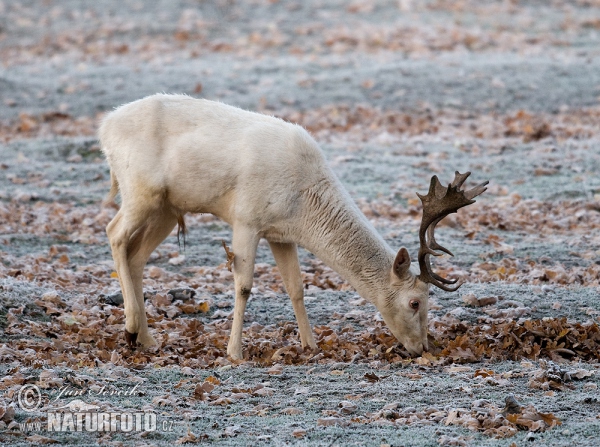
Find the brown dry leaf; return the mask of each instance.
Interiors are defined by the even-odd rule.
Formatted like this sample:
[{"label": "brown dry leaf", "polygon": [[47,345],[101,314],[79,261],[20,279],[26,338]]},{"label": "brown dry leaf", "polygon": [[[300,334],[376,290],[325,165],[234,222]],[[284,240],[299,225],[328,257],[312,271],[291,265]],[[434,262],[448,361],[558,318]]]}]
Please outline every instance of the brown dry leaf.
[{"label": "brown dry leaf", "polygon": [[25,439],[31,443],[35,445],[39,445],[52,444],[59,443],[59,441],[53,439],[48,437],[35,434],[27,437]]},{"label": "brown dry leaf", "polygon": [[340,425],[344,425],[344,420],[341,418],[332,416],[330,417],[317,418],[317,426],[329,426]]},{"label": "brown dry leaf", "polygon": [[207,434],[199,436],[195,434],[188,429],[188,433],[184,436],[180,438],[175,441],[176,444],[195,443],[197,443],[208,438]]},{"label": "brown dry leaf", "polygon": [[25,377],[20,373],[18,372],[13,375],[11,375],[3,377],[0,381],[0,389],[5,389],[11,386],[16,385],[20,385],[24,383],[25,381]]},{"label": "brown dry leaf", "polygon": [[445,367],[445,371],[451,374],[461,373],[466,372],[471,372],[473,368],[466,366],[462,366],[452,365],[446,368]]},{"label": "brown dry leaf", "polygon": [[158,396],[154,398],[153,397],[152,404],[156,405],[160,407],[167,406],[176,406],[177,404],[177,398],[173,396],[169,395],[166,395],[162,396]]},{"label": "brown dry leaf", "polygon": [[110,362],[114,364],[118,364],[122,358],[121,359],[121,355],[118,352],[114,351],[111,354],[110,358]]},{"label": "brown dry leaf", "polygon": [[523,405],[519,402],[516,399],[512,394],[511,394],[505,398],[505,406],[502,411],[502,414],[506,416],[506,415],[511,414],[518,414],[522,411]]},{"label": "brown dry leaf", "polygon": [[474,306],[479,306],[477,297],[474,294],[470,293],[461,296],[462,301],[467,305]]},{"label": "brown dry leaf", "polygon": [[297,429],[296,429],[292,432],[292,436],[293,436],[296,438],[301,438],[305,436],[306,436],[307,432],[305,429],[299,428]]},{"label": "brown dry leaf", "polygon": [[375,374],[373,373],[365,373],[365,374],[363,377],[368,381],[372,383],[378,382],[382,379]]},{"label": "brown dry leaf", "polygon": [[183,304],[178,306],[184,314],[192,314],[197,312],[197,307],[193,304]]},{"label": "brown dry leaf", "polygon": [[459,447],[463,447],[468,445],[468,441],[472,439],[471,437],[467,437],[461,436],[455,437],[443,435],[438,439],[438,443],[443,447],[452,447],[456,446]]},{"label": "brown dry leaf", "polygon": [[467,294],[463,296],[462,295],[462,299],[465,304],[475,307],[482,307],[495,304],[498,302],[498,298],[493,296],[487,297],[478,298],[473,294]]},{"label": "brown dry leaf", "polygon": [[197,384],[194,390],[194,397],[197,399],[202,400],[206,400],[209,393],[210,393],[214,390],[215,386],[209,382],[205,382],[201,384]]},{"label": "brown dry leaf", "polygon": [[419,380],[424,376],[418,373],[412,373],[408,372],[403,374],[404,376],[412,380]]},{"label": "brown dry leaf", "polygon": [[280,375],[283,373],[283,369],[282,365],[273,365],[272,367],[267,370],[267,374],[272,375]]},{"label": "brown dry leaf", "polygon": [[226,253],[227,258],[226,265],[227,269],[231,272],[232,272],[232,268],[235,256],[233,252],[231,251],[223,239],[222,241],[222,245]]},{"label": "brown dry leaf", "polygon": [[351,414],[356,412],[358,408],[357,405],[352,402],[348,401],[341,401],[338,405],[338,406],[341,410],[339,411],[343,414]]},{"label": "brown dry leaf", "polygon": [[546,431],[544,430],[563,424],[557,417],[550,413],[543,413],[539,412],[531,405],[523,408],[519,414],[510,414],[506,415],[506,419],[517,426],[519,428],[524,428],[534,432],[537,431]]},{"label": "brown dry leaf", "polygon": [[14,405],[10,405],[6,406],[0,406],[0,412],[3,412],[1,420],[5,422],[6,423],[10,423],[14,420],[16,413],[16,411]]},{"label": "brown dry leaf", "polygon": [[199,390],[203,390],[201,391],[205,393],[210,393],[215,389],[215,385],[212,383],[208,381],[207,381],[202,384],[199,384],[195,387]]},{"label": "brown dry leaf", "polygon": [[302,409],[293,407],[288,407],[281,410],[280,413],[287,415],[298,415],[303,413],[304,412]]},{"label": "brown dry leaf", "polygon": [[195,374],[195,371],[191,368],[189,366],[185,366],[181,368],[181,373],[185,375],[192,376],[196,375]]},{"label": "brown dry leaf", "polygon": [[38,386],[45,389],[50,388],[59,388],[64,384],[64,380],[58,376],[58,374],[54,371],[45,369],[40,373],[39,380],[37,383]]},{"label": "brown dry leaf", "polygon": [[498,427],[490,428],[484,431],[483,434],[498,439],[503,439],[511,437],[515,435],[518,431],[518,429],[512,426],[504,425]]},{"label": "brown dry leaf", "polygon": [[241,426],[237,425],[233,425],[225,428],[224,431],[223,435],[227,437],[232,437],[236,436],[239,431],[241,431]]},{"label": "brown dry leaf", "polygon": [[444,421],[445,425],[460,425],[472,431],[481,432],[485,435],[497,438],[507,438],[515,435],[519,429],[525,429],[531,431],[543,431],[562,423],[554,415],[537,412],[533,406],[522,407],[511,395],[506,398],[507,406],[502,410],[484,401],[475,401],[471,410],[458,408],[450,410]]},{"label": "brown dry leaf", "polygon": [[267,387],[263,387],[258,389],[252,393],[255,396],[269,396],[273,395],[275,391],[273,388]]},{"label": "brown dry leaf", "polygon": [[549,168],[539,167],[534,169],[534,175],[537,176],[551,176],[556,174],[559,172],[558,169],[554,168]]},{"label": "brown dry leaf", "polygon": [[461,420],[459,416],[459,410],[457,409],[451,409],[448,414],[446,418],[445,423],[446,426],[451,425],[457,425],[461,423]]},{"label": "brown dry leaf", "polygon": [[436,363],[439,359],[430,352],[426,351],[422,353],[421,357],[417,358],[415,361],[418,365],[423,366],[429,366]]},{"label": "brown dry leaf", "polygon": [[205,380],[205,382],[207,382],[213,385],[217,386],[221,384],[221,381],[217,378],[214,376],[208,376]]},{"label": "brown dry leaf", "polygon": [[588,377],[595,375],[595,372],[591,370],[578,369],[573,371],[569,371],[569,374],[572,379],[576,379],[581,380]]},{"label": "brown dry leaf", "polygon": [[196,311],[202,313],[207,313],[210,309],[210,302],[207,300],[203,300],[205,301],[200,301],[196,306]]},{"label": "brown dry leaf", "polygon": [[233,401],[231,398],[227,397],[220,397],[210,402],[209,405],[213,406],[217,406],[219,405],[223,406],[230,405]]}]

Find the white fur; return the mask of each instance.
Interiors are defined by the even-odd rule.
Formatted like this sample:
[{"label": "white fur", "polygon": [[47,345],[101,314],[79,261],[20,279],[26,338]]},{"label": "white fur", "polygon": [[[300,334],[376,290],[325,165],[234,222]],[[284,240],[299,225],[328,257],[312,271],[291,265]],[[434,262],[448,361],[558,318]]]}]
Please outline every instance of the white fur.
[{"label": "white fur", "polygon": [[[107,230],[125,301],[126,329],[130,334],[137,334],[137,341],[146,346],[155,343],[148,331],[143,301],[142,276],[144,266],[150,254],[187,212],[215,214],[233,227],[234,276],[236,293],[234,318],[228,351],[233,358],[241,358],[243,315],[252,284],[256,247],[261,237],[268,240],[292,301],[303,346],[316,347],[303,302],[303,289],[296,244],[311,251],[350,282],[361,295],[376,306],[393,333],[412,354],[420,354],[427,346],[427,309],[428,287],[409,271],[410,259],[405,250],[396,255],[359,210],[331,170],[317,144],[302,127],[275,118],[242,110],[221,103],[179,95],[158,94],[124,105],[105,117],[99,131],[102,148],[108,160],[113,181],[111,195],[121,192],[122,206]],[[413,310],[409,305],[410,300],[420,302],[419,310]]]}]

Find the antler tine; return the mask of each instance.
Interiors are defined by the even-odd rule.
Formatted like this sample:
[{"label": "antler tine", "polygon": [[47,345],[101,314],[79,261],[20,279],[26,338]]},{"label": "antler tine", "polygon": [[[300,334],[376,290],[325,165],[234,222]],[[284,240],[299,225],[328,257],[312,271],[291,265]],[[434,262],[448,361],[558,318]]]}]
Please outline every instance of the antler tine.
[{"label": "antler tine", "polygon": [[486,181],[468,191],[465,191],[464,194],[467,199],[471,200],[475,197],[481,194],[485,191],[487,190],[487,186],[489,182],[490,181]]},{"label": "antler tine", "polygon": [[[425,267],[428,272],[428,273],[433,281],[427,281],[441,288],[440,284],[456,284],[458,281],[458,279],[450,279],[444,278],[440,276],[434,272],[429,268]],[[426,254],[425,259],[425,265],[430,265],[429,262],[429,254]]]},{"label": "antler tine", "polygon": [[456,170],[454,179],[447,187],[443,187],[435,174],[431,179],[429,190],[426,196],[416,193],[423,203],[423,215],[419,233],[420,246],[418,259],[421,271],[418,278],[446,291],[455,291],[463,284],[459,282],[454,288],[447,285],[458,283],[458,279],[451,280],[442,277],[432,271],[429,259],[430,255],[439,256],[444,252],[453,256],[452,252],[437,243],[434,233],[436,225],[449,214],[454,213],[459,209],[475,202],[474,198],[486,190],[487,181],[467,191],[460,189],[470,174],[469,171],[462,175]]},{"label": "antler tine", "polygon": [[471,173],[469,172],[464,173],[466,174],[461,174],[457,171],[455,171],[455,177],[451,184],[452,187],[456,187],[460,188],[463,184],[465,180],[469,177]]},{"label": "antler tine", "polygon": [[[487,186],[490,181],[486,181],[467,191],[463,191],[465,197],[469,200],[471,200],[482,193],[487,190]],[[470,176],[471,172],[466,172],[465,174],[461,174],[457,171],[455,171],[455,178],[451,184],[452,187],[456,186],[460,188],[466,179]]]},{"label": "antler tine", "polygon": [[[428,245],[430,249],[435,250],[439,250],[448,254],[451,256],[454,256],[452,252],[446,248],[438,244],[435,239],[434,234],[435,226],[446,216],[442,216],[437,219],[431,223],[431,224],[427,229],[427,241],[429,241]],[[442,253],[436,253],[435,256],[440,256]]]},{"label": "antler tine", "polygon": [[451,287],[445,286],[441,284],[436,284],[438,283],[431,282],[431,284],[445,291],[450,292],[454,292],[458,290],[463,284],[463,282],[458,283],[455,287]]}]

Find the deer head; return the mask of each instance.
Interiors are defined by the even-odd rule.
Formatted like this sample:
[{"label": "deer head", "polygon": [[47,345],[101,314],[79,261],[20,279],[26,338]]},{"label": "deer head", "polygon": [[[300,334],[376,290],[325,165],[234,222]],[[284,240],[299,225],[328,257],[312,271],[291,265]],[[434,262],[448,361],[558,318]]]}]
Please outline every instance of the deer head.
[{"label": "deer head", "polygon": [[391,277],[392,291],[386,300],[388,304],[382,315],[392,332],[411,355],[418,355],[427,349],[427,323],[429,283],[446,291],[456,291],[462,284],[455,279],[446,279],[432,271],[429,255],[439,256],[445,253],[454,256],[451,252],[437,243],[434,234],[436,225],[445,217],[463,207],[475,202],[474,198],[486,190],[487,181],[467,191],[460,189],[470,173],[461,174],[456,171],[454,180],[447,187],[443,187],[436,176],[432,176],[428,195],[417,194],[423,205],[423,215],[419,232],[420,248],[418,254],[420,274],[416,276],[409,271],[411,262],[408,252],[405,248],[401,248],[396,257],[392,268]]}]

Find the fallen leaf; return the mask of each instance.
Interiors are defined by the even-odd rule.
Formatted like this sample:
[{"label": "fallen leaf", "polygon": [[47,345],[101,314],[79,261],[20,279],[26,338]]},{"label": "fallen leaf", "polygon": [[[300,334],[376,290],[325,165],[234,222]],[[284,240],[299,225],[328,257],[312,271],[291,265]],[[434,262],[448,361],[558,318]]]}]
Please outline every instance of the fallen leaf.
[{"label": "fallen leaf", "polygon": [[205,380],[205,382],[207,382],[216,386],[220,385],[221,383],[221,381],[217,378],[213,376],[208,376]]},{"label": "fallen leaf", "polygon": [[233,425],[233,426],[226,427],[224,430],[224,436],[231,437],[233,437],[237,435],[241,430],[241,426],[237,425]]},{"label": "fallen leaf", "polygon": [[267,370],[267,374],[272,375],[281,375],[283,372],[283,367],[280,365],[275,365],[273,366]]},{"label": "fallen leaf", "polygon": [[381,380],[376,374],[372,373],[365,373],[365,374],[363,377],[368,381],[372,383],[373,383],[377,382]]},{"label": "fallen leaf", "polygon": [[188,431],[186,435],[180,438],[175,441],[176,444],[195,443],[207,438],[201,437],[203,436],[200,437],[195,434],[188,429]]},{"label": "fallen leaf", "polygon": [[317,421],[317,426],[326,426],[343,425],[343,419],[336,417],[326,417],[322,418],[318,418]]},{"label": "fallen leaf", "polygon": [[295,415],[302,414],[303,412],[303,410],[298,408],[292,407],[287,407],[281,410],[282,415],[283,414],[290,415]]},{"label": "fallen leaf", "polygon": [[305,429],[299,428],[297,429],[296,429],[292,432],[292,436],[293,436],[296,438],[301,438],[305,436],[306,436],[307,432]]},{"label": "fallen leaf", "polygon": [[35,434],[27,437],[25,439],[31,443],[35,445],[53,444],[58,443],[60,442],[51,438],[40,435]]},{"label": "fallen leaf", "polygon": [[341,410],[339,411],[343,414],[351,414],[356,412],[358,408],[357,405],[352,402],[348,401],[341,401],[338,405],[338,406]]}]

